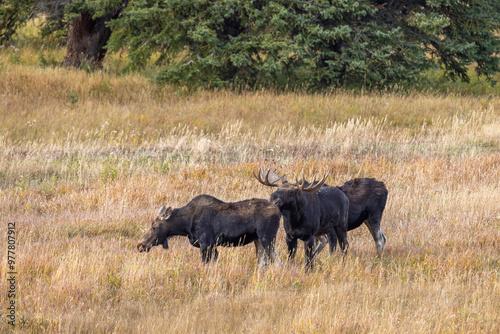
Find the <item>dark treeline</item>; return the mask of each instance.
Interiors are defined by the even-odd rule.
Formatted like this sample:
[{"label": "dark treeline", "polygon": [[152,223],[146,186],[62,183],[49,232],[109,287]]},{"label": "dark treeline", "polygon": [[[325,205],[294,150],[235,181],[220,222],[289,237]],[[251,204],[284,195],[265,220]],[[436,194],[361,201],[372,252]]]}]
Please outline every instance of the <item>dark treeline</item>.
[{"label": "dark treeline", "polygon": [[248,0],[195,1],[185,0],[55,0],[2,0],[0,11],[0,43],[7,43],[17,29],[30,18],[39,15],[47,17],[41,31],[47,35],[63,32],[66,36],[67,51],[63,65],[81,67],[84,63],[99,67],[107,52],[117,52],[125,49],[132,68],[140,68],[153,58],[162,70],[157,77],[159,82],[191,86],[223,86],[276,87],[299,84],[317,88],[335,86],[356,86],[377,87],[412,84],[419,80],[422,73],[430,69],[442,69],[448,79],[469,81],[468,68],[473,65],[477,74],[490,79],[499,71],[499,54],[500,0],[418,0],[412,1],[368,0],[353,1],[341,0],[317,1],[284,0],[280,1]]}]

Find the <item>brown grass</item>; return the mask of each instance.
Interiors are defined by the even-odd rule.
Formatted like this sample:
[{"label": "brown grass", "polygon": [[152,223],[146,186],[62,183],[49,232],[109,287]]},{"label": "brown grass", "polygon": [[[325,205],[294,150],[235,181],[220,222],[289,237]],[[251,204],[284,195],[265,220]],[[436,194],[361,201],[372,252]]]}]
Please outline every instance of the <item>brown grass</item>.
[{"label": "brown grass", "polygon": [[[297,93],[278,94],[269,91],[238,93],[225,91],[188,94],[154,86],[139,75],[114,76],[104,73],[86,73],[55,68],[34,68],[0,61],[0,207],[6,240],[6,222],[16,222],[18,236],[16,262],[18,285],[18,332],[56,332],[121,333],[125,332],[218,333],[246,332],[283,333],[423,333],[475,332],[496,333],[500,331],[500,98],[388,93],[355,94],[342,91],[321,95]],[[220,262],[202,266],[199,251],[182,238],[172,239],[169,250],[155,249],[148,254],[137,253],[135,245],[161,204],[181,207],[197,194],[208,193],[230,202],[252,197],[268,198],[271,191],[254,180],[251,172],[262,165],[274,166],[291,176],[303,169],[310,175],[331,169],[328,183],[338,185],[356,176],[374,177],[385,182],[390,192],[382,227],[388,239],[386,254],[377,258],[373,241],[365,226],[349,233],[350,250],[344,261],[337,255],[320,254],[314,273],[304,273],[302,248],[295,263],[258,271],[253,246],[220,249]],[[0,293],[6,293],[6,243],[2,242]],[[278,241],[279,256],[285,261],[284,232],[280,229]],[[3,310],[0,331],[9,329]]]}]

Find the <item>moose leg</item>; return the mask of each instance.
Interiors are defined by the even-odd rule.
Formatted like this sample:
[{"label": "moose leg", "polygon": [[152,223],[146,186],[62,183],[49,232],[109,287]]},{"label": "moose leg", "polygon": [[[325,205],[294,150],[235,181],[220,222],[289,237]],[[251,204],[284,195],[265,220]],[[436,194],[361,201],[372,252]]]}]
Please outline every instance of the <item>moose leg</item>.
[{"label": "moose leg", "polygon": [[344,254],[346,254],[349,246],[349,244],[347,240],[347,232],[346,230],[341,228],[342,227],[336,227],[335,230],[336,237],[338,238],[338,242],[341,249]]},{"label": "moose leg", "polygon": [[257,238],[254,242],[256,250],[256,254],[258,263],[258,267],[261,268],[268,264],[268,262],[265,249],[260,240],[258,239]]},{"label": "moose leg", "polygon": [[270,259],[272,263],[274,263],[278,264],[279,267],[281,267],[281,261],[278,256],[275,245],[274,241],[270,246],[270,252],[269,250],[270,255]]},{"label": "moose leg", "polygon": [[202,262],[204,263],[208,263],[210,261],[208,251],[208,247],[203,245],[201,246],[200,247],[201,254],[202,256]]},{"label": "moose leg", "polygon": [[364,221],[367,226],[374,240],[376,248],[378,254],[382,254],[384,251],[386,242],[386,238],[384,234],[382,232],[380,228],[381,215],[373,215],[368,218],[368,221]]},{"label": "moose leg", "polygon": [[314,254],[318,254],[321,252],[328,242],[328,237],[327,239],[326,235],[315,236],[315,241]]},{"label": "moose leg", "polygon": [[286,241],[288,249],[288,259],[289,261],[293,261],[295,257],[297,248],[297,238],[295,238],[287,234],[286,237]]},{"label": "moose leg", "polygon": [[297,239],[287,235],[286,240],[287,245],[288,249],[288,260],[289,260],[293,261],[295,257],[297,248]]},{"label": "moose leg", "polygon": [[328,235],[329,248],[330,254],[333,254],[335,252],[337,243],[337,235],[335,231],[336,230],[332,230]]},{"label": "moose leg", "polygon": [[309,270],[313,269],[313,264],[315,252],[314,254],[315,239],[312,235],[309,239],[305,240],[304,239],[305,254],[305,258],[306,270]]},{"label": "moose leg", "polygon": [[215,261],[218,257],[218,252],[215,246],[211,245],[207,246],[208,245],[201,245],[200,248],[202,256],[202,262],[207,263],[208,263],[214,258]]},{"label": "moose leg", "polygon": [[264,245],[264,248],[266,253],[267,259],[269,259],[271,263],[275,263],[279,265],[281,268],[281,262],[278,256],[275,246],[275,240],[272,240],[268,245]]},{"label": "moose leg", "polygon": [[268,240],[268,238],[262,238],[262,241],[258,240],[255,241],[256,245],[256,249],[258,252],[257,247],[257,242],[259,242],[262,249],[265,253],[265,265],[267,265],[269,260],[270,263],[276,263],[280,266],[281,266],[281,262],[277,254],[277,252],[275,246],[275,238],[271,241]]}]

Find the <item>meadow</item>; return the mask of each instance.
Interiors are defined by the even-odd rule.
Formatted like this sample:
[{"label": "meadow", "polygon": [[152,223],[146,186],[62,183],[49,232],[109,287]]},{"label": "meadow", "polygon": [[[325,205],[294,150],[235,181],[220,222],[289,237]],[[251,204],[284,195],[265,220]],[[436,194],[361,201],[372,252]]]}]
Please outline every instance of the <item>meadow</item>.
[{"label": "meadow", "polygon": [[[141,332],[196,333],[500,333],[500,99],[498,95],[392,91],[355,93],[341,90],[320,94],[295,92],[279,93],[267,90],[251,92],[217,91],[194,92],[155,85],[139,73],[117,74],[112,71],[75,71],[52,66],[25,65],[22,54],[12,59],[14,51],[4,50],[0,59],[0,193],[1,231],[0,294],[7,293],[7,223],[16,222],[16,328],[7,325],[7,299],[2,298],[0,332],[136,333]],[[275,168],[292,178],[303,170],[308,178],[330,171],[327,183],[338,186],[355,177],[373,177],[384,182],[390,192],[381,227],[388,240],[385,255],[377,256],[371,235],[365,225],[348,233],[349,251],[344,259],[338,254],[320,253],[314,272],[304,272],[302,244],[293,263],[287,263],[283,228],[278,232],[277,247],[283,265],[258,270],[253,246],[220,249],[219,263],[202,265],[199,250],[191,246],[186,238],[172,238],[169,251],[156,246],[150,253],[138,253],[136,245],[162,205],[181,207],[198,194],[207,193],[229,202],[255,197],[268,198],[272,190],[259,184],[251,174],[260,166]]]}]

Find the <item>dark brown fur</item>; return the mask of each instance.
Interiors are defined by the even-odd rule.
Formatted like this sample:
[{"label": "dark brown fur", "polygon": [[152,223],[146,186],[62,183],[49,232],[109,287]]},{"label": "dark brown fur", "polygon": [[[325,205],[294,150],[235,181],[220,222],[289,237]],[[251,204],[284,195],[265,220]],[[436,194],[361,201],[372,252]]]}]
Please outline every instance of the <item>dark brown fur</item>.
[{"label": "dark brown fur", "polygon": [[272,260],[277,259],[274,244],[279,225],[280,215],[278,208],[265,199],[252,199],[231,203],[227,203],[208,195],[199,195],[191,200],[186,206],[176,209],[162,207],[151,228],[141,239],[137,246],[139,251],[149,251],[151,247],[162,244],[164,248],[168,248],[168,238],[174,236],[187,236],[192,245],[200,248],[203,262],[218,259],[217,246],[242,246],[254,241],[260,266],[266,264],[268,259]]},{"label": "dark brown fur", "polygon": [[[340,246],[345,253],[348,248],[347,235],[347,221],[349,202],[345,194],[336,187],[322,187],[326,179],[327,173],[321,181],[315,182],[313,186],[305,180],[295,184],[289,183],[284,178],[269,170],[265,173],[259,168],[259,173],[254,175],[259,182],[265,185],[278,188],[270,197],[270,202],[275,204],[280,210],[283,217],[289,260],[293,260],[296,253],[298,238],[304,242],[305,252],[306,268],[310,269],[313,265],[314,258],[317,253],[315,249],[315,237],[329,233],[333,233],[339,240]],[[282,180],[281,185],[276,184],[280,179]]]},{"label": "dark brown fur", "polygon": [[[375,242],[378,253],[383,253],[385,247],[386,239],[385,235],[381,232],[381,220],[388,196],[388,192],[383,182],[377,180],[373,178],[356,178],[346,182],[339,188],[347,197],[349,201],[348,230],[352,230],[359,227],[364,223],[370,231]],[[328,234],[330,246],[330,251],[333,252],[337,242],[337,237],[334,231]]]},{"label": "dark brown fur", "polygon": [[[378,253],[383,253],[387,239],[381,230],[381,220],[388,196],[388,192],[383,182],[377,180],[373,178],[355,178],[344,183],[341,187],[337,187],[346,195],[349,201],[348,230],[352,230],[359,227],[361,224],[365,223],[373,237]],[[277,186],[276,181],[282,180],[283,185],[288,184],[285,176],[281,176],[275,172],[268,171],[267,178],[271,183],[270,185]],[[328,233],[328,238],[330,241],[330,251],[332,254],[336,246],[338,237],[336,232],[333,230]],[[315,253],[320,252],[326,244],[327,240],[324,236],[316,236],[316,242]],[[299,183],[305,182],[307,186],[309,183],[304,180],[300,180]],[[312,182],[313,187],[318,182]],[[322,187],[329,187],[326,183]]]}]

